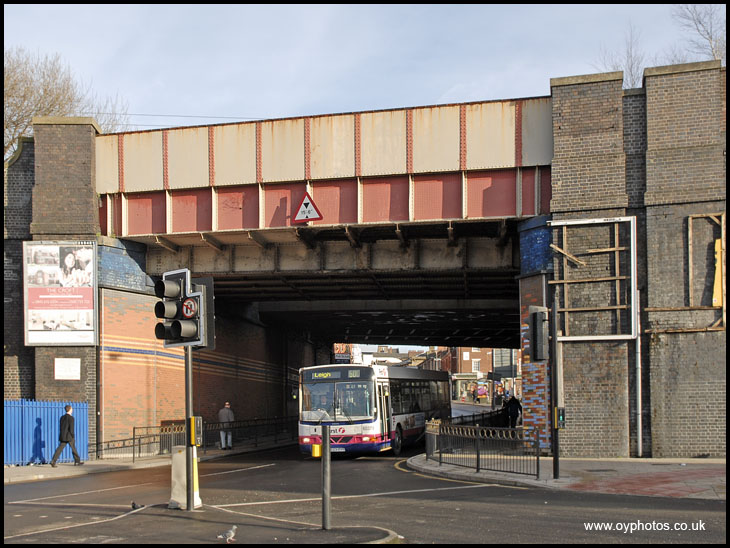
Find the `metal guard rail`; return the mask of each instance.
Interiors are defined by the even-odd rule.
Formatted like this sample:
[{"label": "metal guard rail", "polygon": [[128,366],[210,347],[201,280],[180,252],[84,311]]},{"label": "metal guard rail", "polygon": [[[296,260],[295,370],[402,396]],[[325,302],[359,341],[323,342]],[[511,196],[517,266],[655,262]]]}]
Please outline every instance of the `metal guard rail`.
[{"label": "metal guard rail", "polygon": [[[186,429],[183,422],[159,426],[133,427],[133,434],[132,438],[100,442],[88,450],[91,459],[126,459],[131,458],[133,462],[140,458],[171,454],[173,446],[186,444]],[[203,452],[207,452],[208,448],[215,448],[220,439],[220,430],[232,430],[234,443],[246,443],[257,447],[262,440],[279,441],[291,439],[296,440],[298,435],[297,424],[297,417],[243,420],[229,423],[204,423]]]},{"label": "metal guard rail", "polygon": [[528,475],[532,475],[539,479],[539,443],[537,433],[523,428],[505,428],[457,425],[432,421],[427,423],[426,434],[426,453],[427,459],[438,461],[439,465],[448,464],[471,468],[477,471],[485,470]]}]

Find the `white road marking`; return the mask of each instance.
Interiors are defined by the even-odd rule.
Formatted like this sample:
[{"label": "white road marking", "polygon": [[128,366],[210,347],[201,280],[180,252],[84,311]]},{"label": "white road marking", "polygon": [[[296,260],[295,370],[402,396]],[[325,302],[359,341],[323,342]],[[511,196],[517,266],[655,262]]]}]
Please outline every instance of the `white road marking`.
[{"label": "white road marking", "polygon": [[222,506],[215,506],[205,505],[211,507],[215,509],[231,513],[238,515],[279,522],[301,525],[314,528],[320,528],[322,524],[315,524],[295,521],[253,514],[246,513],[228,509]]},{"label": "white road marking", "polygon": [[233,473],[246,471],[259,469],[268,467],[275,466],[275,463],[271,463],[269,464],[263,465],[246,468],[242,469],[238,469],[229,471],[213,473],[200,475],[199,477],[205,477],[221,475],[229,474]]},{"label": "white road marking", "polygon": [[115,517],[106,519],[99,521],[88,522],[49,529],[18,534],[18,535],[5,536],[4,540],[12,539],[27,536],[47,533],[64,530],[107,522],[111,522],[130,515],[139,511],[145,508],[145,507],[139,509],[130,511]]},{"label": "white road marking", "polygon": [[7,504],[19,504],[52,499],[97,493],[122,489],[136,488],[141,486],[154,484],[154,482],[147,482],[147,483],[104,489],[58,495],[18,501],[11,501]]},{"label": "white road marking", "polygon": [[[492,487],[487,484],[480,484],[476,485],[470,485],[455,487],[434,488],[413,490],[396,491],[355,495],[332,496],[330,500],[338,500],[362,498],[385,496],[400,495],[417,493],[434,492],[452,490],[473,489],[477,488]],[[220,505],[214,505],[213,507],[222,509],[234,507],[279,504],[305,502],[317,502],[321,501],[321,496],[316,498],[296,499],[290,499],[282,500],[239,503]]]}]

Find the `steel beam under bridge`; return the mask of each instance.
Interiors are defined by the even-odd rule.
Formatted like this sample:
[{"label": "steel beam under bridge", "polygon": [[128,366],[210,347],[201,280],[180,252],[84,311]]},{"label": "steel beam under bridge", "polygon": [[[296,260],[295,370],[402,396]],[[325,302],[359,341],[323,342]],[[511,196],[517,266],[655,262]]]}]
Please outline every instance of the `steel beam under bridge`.
[{"label": "steel beam under bridge", "polygon": [[520,322],[518,301],[511,299],[423,299],[369,300],[348,300],[286,301],[258,303],[258,311],[261,319],[265,324],[284,325],[309,332],[314,339],[336,342],[458,346],[519,347],[519,332]]}]

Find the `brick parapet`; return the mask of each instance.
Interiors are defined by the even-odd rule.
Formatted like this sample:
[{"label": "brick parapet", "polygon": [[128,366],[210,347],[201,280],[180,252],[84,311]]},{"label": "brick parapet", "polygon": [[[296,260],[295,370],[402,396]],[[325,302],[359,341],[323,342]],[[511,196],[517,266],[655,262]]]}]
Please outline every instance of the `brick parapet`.
[{"label": "brick parapet", "polygon": [[605,209],[628,206],[625,181],[626,154],[624,150],[623,127],[623,97],[621,73],[612,73],[605,75],[552,79],[554,156],[551,168],[552,186],[551,213]]},{"label": "brick parapet", "polygon": [[30,229],[33,239],[84,239],[100,233],[97,195],[95,181],[95,139],[98,129],[91,119],[74,119],[68,124],[62,119],[34,118],[35,160],[35,186],[33,192],[33,217]]}]

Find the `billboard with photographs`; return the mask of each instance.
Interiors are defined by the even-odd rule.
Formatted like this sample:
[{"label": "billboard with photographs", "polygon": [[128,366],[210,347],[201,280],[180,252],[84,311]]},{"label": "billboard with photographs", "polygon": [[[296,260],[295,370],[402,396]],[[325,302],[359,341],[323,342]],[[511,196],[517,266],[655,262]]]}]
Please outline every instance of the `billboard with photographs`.
[{"label": "billboard with photographs", "polygon": [[97,242],[88,241],[49,242],[24,242],[23,270],[25,305],[25,344],[29,346],[44,346],[67,345],[75,346],[96,345],[97,339],[96,305],[97,293]]}]

